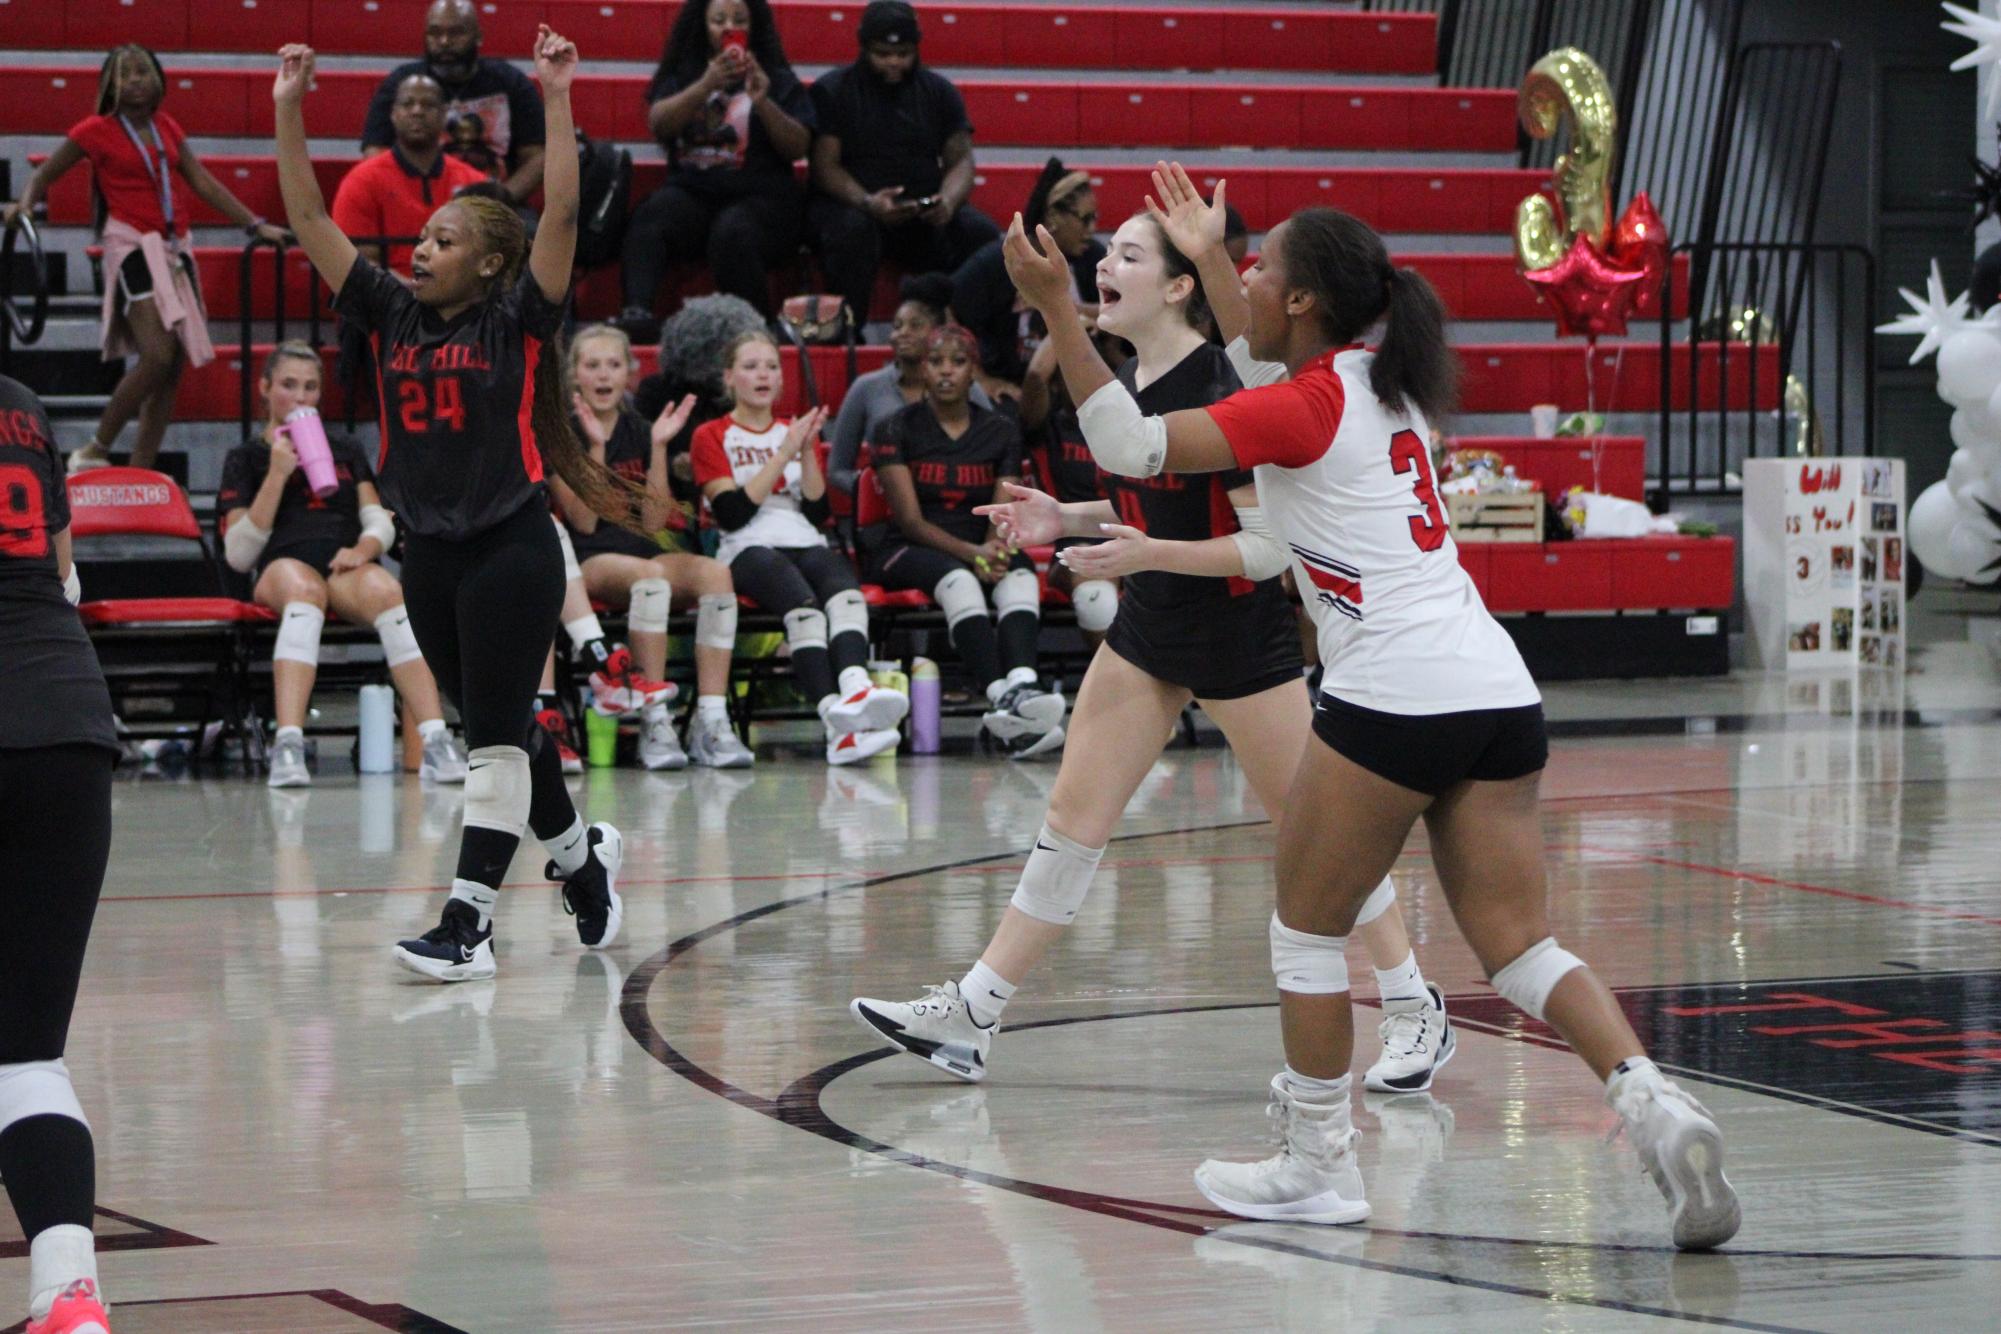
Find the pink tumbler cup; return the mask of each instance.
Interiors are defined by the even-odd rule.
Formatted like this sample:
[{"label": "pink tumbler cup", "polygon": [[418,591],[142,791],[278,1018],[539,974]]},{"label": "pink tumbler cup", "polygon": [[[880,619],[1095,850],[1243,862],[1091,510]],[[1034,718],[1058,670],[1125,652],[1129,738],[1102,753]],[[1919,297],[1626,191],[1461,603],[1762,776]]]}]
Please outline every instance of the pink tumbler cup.
[{"label": "pink tumbler cup", "polygon": [[322,420],[316,409],[311,407],[298,407],[288,414],[280,431],[288,437],[315,497],[325,498],[338,490],[339,482]]}]

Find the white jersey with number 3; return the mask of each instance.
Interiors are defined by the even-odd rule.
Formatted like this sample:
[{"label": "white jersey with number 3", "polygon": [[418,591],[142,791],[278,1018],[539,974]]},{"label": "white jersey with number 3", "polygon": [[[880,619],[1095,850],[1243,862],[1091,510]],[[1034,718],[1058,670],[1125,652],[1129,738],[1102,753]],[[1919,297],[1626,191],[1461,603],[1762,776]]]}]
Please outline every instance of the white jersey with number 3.
[{"label": "white jersey with number 3", "polygon": [[1298,589],[1316,624],[1325,692],[1353,705],[1412,716],[1537,704],[1541,697],[1513,642],[1487,610],[1459,559],[1434,485],[1425,420],[1415,409],[1392,414],[1368,384],[1374,354],[1356,346],[1318,357],[1290,381],[1242,391],[1208,409],[1242,467],[1252,468],[1271,529],[1292,551]]}]

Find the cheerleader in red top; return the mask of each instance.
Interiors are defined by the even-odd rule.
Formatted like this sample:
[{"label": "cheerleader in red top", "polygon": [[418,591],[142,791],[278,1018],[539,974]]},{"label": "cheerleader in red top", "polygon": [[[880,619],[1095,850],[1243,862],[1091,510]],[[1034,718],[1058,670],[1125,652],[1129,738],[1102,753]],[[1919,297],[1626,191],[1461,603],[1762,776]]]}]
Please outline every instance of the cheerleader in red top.
[{"label": "cheerleader in red top", "polygon": [[110,51],[101,68],[95,115],[77,123],[35,173],[19,201],[5,209],[5,222],[39,203],[52,185],[82,160],[90,161],[106,278],[101,340],[106,361],[136,353],[137,360],[116,386],[90,445],[70,456],[69,471],[105,465],[118,434],[135,415],[140,422],[131,457],[133,466],[152,468],[173,410],[178,381],[186,365],[204,366],[214,355],[191,257],[188,190],[256,237],[276,241],[287,234],[256,216],[204,167],[174,119],[159,110],[167,86],[157,57],[143,45],[127,44]]},{"label": "cheerleader in red top", "polygon": [[[1606,985],[1550,935],[1538,786],[1548,752],[1539,694],[1508,634],[1491,618],[1458,561],[1429,469],[1428,420],[1451,407],[1458,372],[1441,302],[1420,274],[1393,268],[1380,237],[1352,216],[1311,207],[1273,229],[1243,284],[1215,254],[1197,261],[1224,334],[1246,333],[1250,359],[1283,364],[1291,379],[1244,390],[1215,405],[1149,417],[1105,367],[1077,320],[1067,274],[1044,231],[1039,252],[1016,220],[1005,245],[1010,270],[1025,298],[1043,312],[1094,456],[1108,472],[1133,477],[1252,468],[1271,530],[1286,543],[1317,626],[1325,675],[1308,744],[1279,823],[1271,949],[1287,1065],[1270,1083],[1275,1121],[1284,1128],[1280,1153],[1257,1163],[1206,1161],[1196,1185],[1219,1207],[1246,1218],[1352,1224],[1369,1216],[1350,1121],[1351,1008],[1343,949],[1358,912],[1423,819],[1444,897],[1498,992],[1563,1036],[1602,1080],[1640,1158],[1668,1201],[1675,1245],[1700,1250],[1726,1242],[1739,1226],[1738,1202],[1722,1170],[1722,1136],[1706,1110],[1653,1065]],[[1372,353],[1358,339],[1381,323],[1381,345]]]}]

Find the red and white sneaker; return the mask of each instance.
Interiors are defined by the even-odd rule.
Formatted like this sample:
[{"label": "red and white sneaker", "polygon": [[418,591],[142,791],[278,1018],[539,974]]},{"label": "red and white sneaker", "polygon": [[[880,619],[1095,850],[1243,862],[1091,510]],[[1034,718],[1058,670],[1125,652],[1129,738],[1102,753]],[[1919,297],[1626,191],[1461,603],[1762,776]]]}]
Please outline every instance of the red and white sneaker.
[{"label": "red and white sneaker", "polygon": [[584,768],[582,759],[570,744],[567,721],[559,709],[549,708],[537,713],[537,722],[550,737],[556,746],[563,772],[567,775],[581,774]]},{"label": "red and white sneaker", "polygon": [[895,729],[909,713],[909,699],[903,692],[870,684],[846,695],[831,694],[820,702],[817,710],[831,735],[872,732]]},{"label": "red and white sneaker", "polygon": [[634,664],[629,649],[621,647],[612,652],[603,667],[593,672],[590,678],[594,710],[602,715],[615,717],[637,712],[650,704],[672,702],[678,695],[678,686],[670,682],[652,680],[643,676]]},{"label": "red and white sneaker", "polygon": [[900,742],[901,734],[895,727],[870,731],[851,732],[837,736],[829,735],[827,747],[827,760],[830,765],[841,766],[857,763],[895,749]]},{"label": "red and white sneaker", "polygon": [[73,1281],[58,1294],[47,1316],[39,1321],[30,1319],[25,1328],[25,1334],[110,1334],[110,1324],[105,1307],[100,1302],[94,1280],[86,1278]]}]

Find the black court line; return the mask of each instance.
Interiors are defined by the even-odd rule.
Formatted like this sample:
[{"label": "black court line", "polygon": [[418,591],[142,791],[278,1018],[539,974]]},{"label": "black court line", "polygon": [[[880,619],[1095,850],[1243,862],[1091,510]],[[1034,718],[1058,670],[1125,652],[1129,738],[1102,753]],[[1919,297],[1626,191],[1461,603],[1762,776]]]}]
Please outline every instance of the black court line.
[{"label": "black court line", "polygon": [[[150,1300],[118,1301],[117,1310],[212,1303],[267,1300],[306,1297],[399,1334],[468,1334],[459,1328],[395,1303],[371,1304],[335,1289],[223,1294]],[[20,1334],[26,1327],[25,1322],[0,1329],[0,1334]]]},{"label": "black court line", "polygon": [[[849,1057],[797,1081],[774,1100],[752,1092],[705,1068],[672,1045],[652,1021],[645,1000],[653,985],[669,966],[705,941],[789,908],[826,901],[834,896],[1006,859],[1016,854],[1007,852],[970,857],[842,884],[757,907],[684,935],[638,965],[628,977],[621,996],[621,1013],[629,1033],[648,1055],[691,1083],[748,1110],[822,1138],[896,1162],[1086,1211],[1192,1236],[1209,1236],[1243,1245],[1390,1274],[1567,1305],[1614,1310],[1726,1327],[1797,1334],[1796,1327],[1747,1321],[1471,1278],[1433,1269],[1334,1255],[1270,1238],[1239,1235],[1196,1219],[1243,1221],[1215,1210],[1134,1200],[1004,1177],[933,1159],[872,1140],[833,1121],[820,1107],[820,1091],[840,1074],[898,1053],[883,1048]],[[2001,1257],[1890,1255],[1834,1252],[1732,1251],[1723,1257],[1878,1260],[1887,1258],[1971,1260]],[[1551,1246],[1521,1239],[1413,1232],[1364,1227],[1363,1232],[1470,1243],[1521,1246]],[[1195,828],[1144,832],[1114,837],[1112,843],[1256,827],[1269,821],[1241,821]],[[1612,1243],[1568,1242],[1555,1248],[1680,1254],[1671,1248]],[[1222,1010],[1271,1007],[1272,1001],[1197,1008]],[[1015,1027],[1026,1028],[1127,1015],[1044,1021]]]},{"label": "black court line", "polygon": [[[107,1234],[97,1233],[94,1247],[99,1253],[209,1246],[217,1243],[100,1205],[95,1208],[96,1215],[126,1225],[136,1231]],[[0,1241],[0,1259],[26,1258],[31,1252],[28,1239]]]}]

